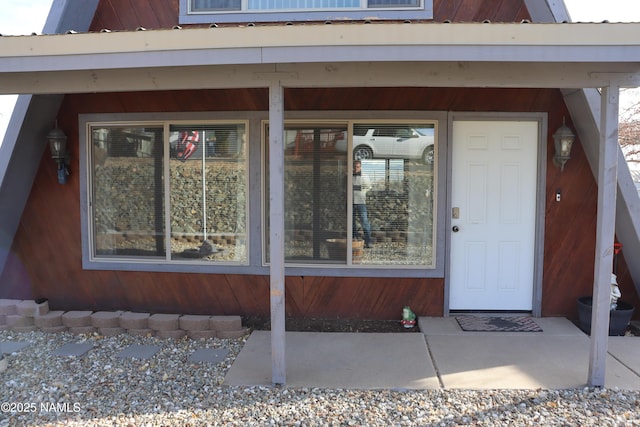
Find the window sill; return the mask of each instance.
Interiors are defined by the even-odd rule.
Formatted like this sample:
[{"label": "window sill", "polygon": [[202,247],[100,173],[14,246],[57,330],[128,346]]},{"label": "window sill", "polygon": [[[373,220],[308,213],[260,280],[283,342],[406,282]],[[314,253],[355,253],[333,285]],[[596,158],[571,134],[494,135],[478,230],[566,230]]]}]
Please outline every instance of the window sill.
[{"label": "window sill", "polygon": [[[244,275],[253,275],[266,276],[270,274],[269,266],[229,265],[212,265],[180,263],[130,262],[123,260],[114,260],[112,261],[83,261],[83,270],[110,271],[127,271],[173,273],[186,273]],[[384,266],[370,267],[333,267],[329,268],[324,266],[312,267],[307,266],[301,267],[294,267],[286,266],[285,271],[285,276],[315,276],[338,277],[378,277],[401,278],[443,278],[443,269],[420,268],[418,267],[390,268]]]}]

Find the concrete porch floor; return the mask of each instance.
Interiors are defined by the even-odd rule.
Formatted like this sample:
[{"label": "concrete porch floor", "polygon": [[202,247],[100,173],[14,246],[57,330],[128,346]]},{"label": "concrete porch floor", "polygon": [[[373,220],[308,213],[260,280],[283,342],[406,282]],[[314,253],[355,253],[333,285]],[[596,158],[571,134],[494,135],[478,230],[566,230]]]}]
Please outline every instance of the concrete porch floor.
[{"label": "concrete porch floor", "polygon": [[[466,332],[461,330],[454,317],[442,318],[422,317],[418,323],[421,333],[374,333],[286,332],[286,385],[290,387],[304,387],[366,389],[560,389],[583,387],[587,384],[590,338],[565,318],[534,318],[544,332],[509,333],[505,332]],[[225,378],[226,385],[271,385],[271,360],[270,331],[253,331]],[[640,337],[609,337],[605,384],[609,388],[640,390]]]}]

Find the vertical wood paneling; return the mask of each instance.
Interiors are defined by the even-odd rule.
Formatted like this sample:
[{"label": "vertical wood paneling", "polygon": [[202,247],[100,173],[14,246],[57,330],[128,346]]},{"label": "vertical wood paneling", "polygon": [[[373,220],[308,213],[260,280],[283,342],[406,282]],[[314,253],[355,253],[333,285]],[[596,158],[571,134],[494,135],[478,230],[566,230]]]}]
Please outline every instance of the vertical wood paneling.
[{"label": "vertical wood paneling", "polygon": [[117,18],[116,12],[110,2],[105,1],[101,1],[94,15],[92,23],[90,27],[90,31],[99,31],[103,29],[112,29],[114,30],[119,28],[122,29],[122,25]]},{"label": "vertical wood paneling", "polygon": [[148,29],[171,28],[178,24],[179,0],[101,0],[93,20],[91,27],[91,31],[100,31],[101,29],[120,30],[133,30],[139,27],[143,27]]}]

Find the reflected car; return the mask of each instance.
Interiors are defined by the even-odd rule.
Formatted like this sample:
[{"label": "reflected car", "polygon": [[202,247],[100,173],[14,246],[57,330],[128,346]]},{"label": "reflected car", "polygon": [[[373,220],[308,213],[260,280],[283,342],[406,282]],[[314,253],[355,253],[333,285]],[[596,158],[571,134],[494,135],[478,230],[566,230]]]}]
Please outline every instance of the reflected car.
[{"label": "reflected car", "polygon": [[[376,158],[391,158],[416,159],[431,165],[434,161],[434,140],[433,129],[420,129],[403,126],[388,126],[371,128],[359,127],[355,126],[354,130],[353,143],[353,155],[355,160],[364,160]],[[336,142],[336,150],[345,152],[347,147],[347,139]]]}]

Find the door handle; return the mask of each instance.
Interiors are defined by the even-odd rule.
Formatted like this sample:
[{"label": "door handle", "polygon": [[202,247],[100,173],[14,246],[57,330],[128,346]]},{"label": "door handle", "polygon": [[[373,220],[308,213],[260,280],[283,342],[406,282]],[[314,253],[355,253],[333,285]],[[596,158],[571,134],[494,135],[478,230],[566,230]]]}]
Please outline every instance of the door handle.
[{"label": "door handle", "polygon": [[457,233],[459,231],[459,227],[457,226],[453,226],[452,229],[452,231]]}]

